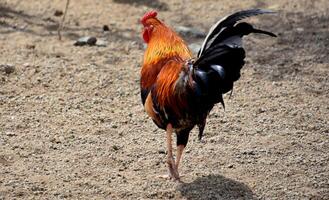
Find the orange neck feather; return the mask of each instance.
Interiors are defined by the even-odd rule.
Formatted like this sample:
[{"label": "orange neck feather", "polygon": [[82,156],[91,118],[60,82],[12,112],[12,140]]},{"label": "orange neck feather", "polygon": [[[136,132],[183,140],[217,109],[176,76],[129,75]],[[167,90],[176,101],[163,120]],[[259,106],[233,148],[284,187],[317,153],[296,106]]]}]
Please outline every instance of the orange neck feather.
[{"label": "orange neck feather", "polygon": [[184,60],[191,58],[191,53],[184,41],[174,32],[163,24],[159,22],[154,28],[145,53],[144,58],[143,66],[141,72],[141,84],[142,88],[148,89],[154,84],[159,73],[164,65],[169,61],[175,57]]}]

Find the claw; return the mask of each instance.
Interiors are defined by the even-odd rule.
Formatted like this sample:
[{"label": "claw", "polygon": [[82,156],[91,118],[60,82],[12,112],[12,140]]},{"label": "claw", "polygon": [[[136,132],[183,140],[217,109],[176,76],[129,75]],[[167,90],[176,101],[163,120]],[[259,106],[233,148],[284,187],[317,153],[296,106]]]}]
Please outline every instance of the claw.
[{"label": "claw", "polygon": [[169,176],[176,180],[179,180],[180,178],[177,168],[175,164],[175,162],[173,158],[169,159],[168,158],[167,165],[168,163]]},{"label": "claw", "polygon": [[180,178],[178,179],[174,178],[169,172],[168,174],[160,175],[157,177],[162,179],[176,181],[180,183],[184,183],[183,182]]}]

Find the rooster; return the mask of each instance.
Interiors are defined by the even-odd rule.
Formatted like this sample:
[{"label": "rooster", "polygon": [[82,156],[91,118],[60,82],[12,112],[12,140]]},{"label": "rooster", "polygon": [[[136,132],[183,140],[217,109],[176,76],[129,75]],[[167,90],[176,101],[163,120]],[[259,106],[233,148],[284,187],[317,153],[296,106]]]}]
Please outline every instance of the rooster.
[{"label": "rooster", "polygon": [[[198,136],[201,141],[207,117],[215,104],[220,103],[225,107],[223,99],[223,94],[232,91],[234,82],[240,78],[240,70],[244,64],[245,52],[242,45],[242,40],[243,36],[253,33],[258,33],[276,37],[273,33],[257,29],[248,23],[239,21],[245,18],[261,14],[266,14],[273,13],[272,11],[256,9],[240,11],[226,17],[219,21],[211,27],[195,59],[188,47],[181,37],[161,21],[157,17],[157,12],[151,11],[145,14],[141,19],[141,23],[143,26],[142,36],[147,46],[142,65],[140,84],[142,102],[147,113],[158,127],[166,131],[167,160],[169,175],[165,176],[179,181],[180,177],[178,170],[183,151],[187,144],[190,132],[195,126],[198,126],[199,132]],[[176,133],[176,142],[177,146],[176,161],[173,156],[172,139],[173,133]]]}]

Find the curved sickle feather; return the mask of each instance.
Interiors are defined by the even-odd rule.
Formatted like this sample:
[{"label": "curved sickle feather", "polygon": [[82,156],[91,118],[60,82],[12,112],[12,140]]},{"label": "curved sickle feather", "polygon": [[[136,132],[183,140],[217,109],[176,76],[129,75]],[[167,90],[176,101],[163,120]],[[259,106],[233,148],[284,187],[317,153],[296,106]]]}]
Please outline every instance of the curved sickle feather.
[{"label": "curved sickle feather", "polygon": [[272,14],[276,12],[268,10],[260,9],[249,9],[251,10],[246,10],[237,12],[231,15],[224,17],[211,27],[203,43],[201,48],[198,53],[198,57],[200,57],[204,51],[206,49],[210,46],[213,39],[217,37],[227,26],[232,26],[237,22],[245,18],[257,15],[264,14]]}]

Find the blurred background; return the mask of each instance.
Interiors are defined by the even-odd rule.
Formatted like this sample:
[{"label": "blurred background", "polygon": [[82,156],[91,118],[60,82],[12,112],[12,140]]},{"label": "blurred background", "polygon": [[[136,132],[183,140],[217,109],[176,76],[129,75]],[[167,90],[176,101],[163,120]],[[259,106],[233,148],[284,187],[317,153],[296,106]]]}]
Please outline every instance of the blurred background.
[{"label": "blurred background", "polygon": [[[328,78],[329,66],[329,1],[281,0],[274,1],[250,0],[238,1],[220,0],[181,0],[104,0],[100,1],[84,0],[70,0],[59,41],[58,32],[65,13],[66,0],[0,0],[0,199],[157,199],[329,199],[329,123],[329,82]],[[250,36],[245,39],[247,57],[241,80],[237,84],[232,97],[225,97],[227,107],[225,111],[218,105],[211,113],[205,133],[205,144],[199,143],[194,130],[183,164],[184,184],[178,184],[156,178],[157,173],[166,173],[164,135],[147,117],[140,102],[139,75],[145,45],[142,40],[139,20],[148,10],[157,10],[159,18],[179,33],[187,42],[192,51],[197,52],[210,26],[221,18],[236,11],[251,8],[262,8],[277,11],[274,15],[260,16],[249,19],[256,27],[276,33],[279,37],[274,39],[262,36]]]}]

